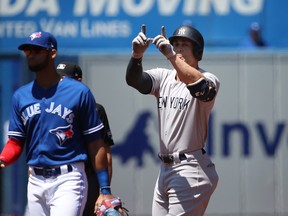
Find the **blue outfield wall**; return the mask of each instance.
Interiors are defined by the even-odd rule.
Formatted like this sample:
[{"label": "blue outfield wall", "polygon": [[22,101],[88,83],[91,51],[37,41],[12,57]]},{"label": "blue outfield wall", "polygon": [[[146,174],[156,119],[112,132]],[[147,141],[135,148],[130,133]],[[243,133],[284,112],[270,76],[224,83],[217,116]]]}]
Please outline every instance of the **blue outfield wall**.
[{"label": "blue outfield wall", "polygon": [[175,28],[184,23],[191,24],[198,28],[205,37],[207,46],[214,47],[237,47],[247,36],[247,32],[251,22],[258,21],[262,29],[263,37],[271,47],[281,48],[287,47],[288,27],[286,11],[288,7],[288,1],[278,0],[216,0],[212,1],[190,0],[104,0],[100,1],[92,0],[71,0],[67,1],[53,0],[18,0],[12,1],[0,0],[0,52],[17,52],[16,47],[32,32],[42,30],[52,32],[57,38],[59,42],[59,50],[65,53],[74,51],[79,52],[89,51],[94,52],[101,52],[130,51],[131,40],[138,34],[144,22],[147,26],[147,37],[154,37],[161,32],[161,26],[165,26],[168,36],[172,34]]},{"label": "blue outfield wall", "polygon": [[[25,161],[23,154],[18,161],[12,166],[7,167],[6,169],[0,170],[1,193],[0,194],[0,213],[13,213],[17,216],[23,214],[20,214],[25,206],[26,200],[27,167]],[[7,139],[7,134],[8,120],[10,112],[10,104],[12,96],[14,90],[19,87],[24,79],[21,73],[24,74],[25,70],[20,69],[23,67],[22,62],[19,55],[0,55],[0,92],[1,96],[0,105],[0,120],[1,124],[0,131],[0,141],[1,151]]]}]

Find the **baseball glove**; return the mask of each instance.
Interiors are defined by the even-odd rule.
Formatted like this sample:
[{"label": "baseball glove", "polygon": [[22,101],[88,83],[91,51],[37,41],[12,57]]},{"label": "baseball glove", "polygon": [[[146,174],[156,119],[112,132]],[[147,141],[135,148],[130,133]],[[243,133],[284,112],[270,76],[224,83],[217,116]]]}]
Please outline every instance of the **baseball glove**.
[{"label": "baseball glove", "polygon": [[122,202],[120,198],[112,198],[114,199],[109,199],[103,200],[100,207],[97,212],[97,216],[129,216],[128,213],[129,211],[125,208],[122,206]]}]

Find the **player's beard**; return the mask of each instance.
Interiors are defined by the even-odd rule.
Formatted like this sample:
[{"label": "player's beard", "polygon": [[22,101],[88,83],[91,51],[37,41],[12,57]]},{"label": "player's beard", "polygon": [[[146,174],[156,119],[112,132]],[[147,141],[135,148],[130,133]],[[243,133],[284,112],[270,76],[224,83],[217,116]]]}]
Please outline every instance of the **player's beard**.
[{"label": "player's beard", "polygon": [[32,64],[30,62],[29,60],[28,65],[29,69],[33,72],[36,72],[41,70],[47,67],[49,63],[49,55],[48,52],[45,58],[44,57],[42,61],[38,61],[38,62],[39,63],[35,64],[36,63]]}]

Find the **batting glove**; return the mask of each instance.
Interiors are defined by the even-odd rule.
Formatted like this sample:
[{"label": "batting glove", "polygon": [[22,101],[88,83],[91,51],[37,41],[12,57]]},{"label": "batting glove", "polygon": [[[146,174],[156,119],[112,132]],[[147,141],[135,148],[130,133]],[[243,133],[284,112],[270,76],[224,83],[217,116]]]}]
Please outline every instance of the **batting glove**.
[{"label": "batting glove", "polygon": [[141,32],[137,35],[138,36],[134,38],[132,42],[132,54],[133,58],[139,59],[141,58],[148,47],[150,43],[151,39],[147,38],[145,34],[142,32]]},{"label": "batting glove", "polygon": [[168,39],[166,39],[163,35],[159,35],[155,37],[152,43],[156,45],[156,46],[163,55],[168,59],[169,59],[173,56],[176,55],[175,50],[174,52],[173,48]]}]

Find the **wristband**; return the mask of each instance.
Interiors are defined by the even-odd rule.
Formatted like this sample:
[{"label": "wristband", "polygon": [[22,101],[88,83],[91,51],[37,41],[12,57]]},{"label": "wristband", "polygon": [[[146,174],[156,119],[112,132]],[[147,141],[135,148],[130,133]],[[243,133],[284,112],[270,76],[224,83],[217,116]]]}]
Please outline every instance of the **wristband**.
[{"label": "wristband", "polygon": [[108,169],[101,169],[96,171],[96,175],[98,179],[99,184],[101,193],[105,195],[107,194],[111,194],[110,182],[109,178]]},{"label": "wristband", "polygon": [[100,188],[100,193],[104,195],[111,194],[111,187],[109,186],[105,186]]}]

